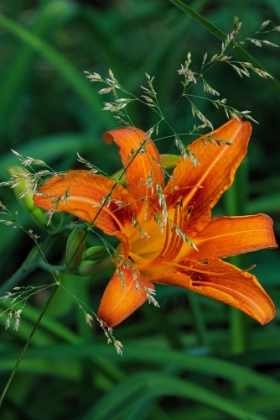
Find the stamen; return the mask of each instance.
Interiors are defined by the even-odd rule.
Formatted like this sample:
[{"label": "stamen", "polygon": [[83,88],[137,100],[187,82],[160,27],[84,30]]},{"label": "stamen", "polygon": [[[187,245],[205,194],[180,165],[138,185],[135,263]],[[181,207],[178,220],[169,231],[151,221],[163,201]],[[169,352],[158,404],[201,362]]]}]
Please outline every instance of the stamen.
[{"label": "stamen", "polygon": [[[175,215],[174,220],[173,232],[169,248],[169,252],[165,257],[166,260],[172,261],[178,254],[183,244],[183,242],[182,237],[178,234],[178,230],[182,224],[182,199],[176,203],[176,211]],[[177,225],[177,221],[178,213],[179,211],[179,222]]]},{"label": "stamen", "polygon": [[[177,256],[183,244],[183,240],[178,234],[177,230],[182,224],[182,205],[183,201],[181,196],[180,199],[176,202],[175,206],[175,210],[173,224],[171,229],[169,220],[167,220],[166,229],[166,236],[164,244],[162,250],[158,256],[154,259],[152,263],[155,263],[160,260],[161,261],[165,260],[166,261],[170,261]],[[169,242],[169,230],[173,231],[172,232],[171,238]]]},{"label": "stamen", "polygon": [[189,206],[187,210],[187,212],[184,218],[184,221],[187,222],[188,222],[192,212],[193,208],[193,206]]},{"label": "stamen", "polygon": [[256,266],[256,264],[254,264],[248,268],[241,271],[243,273],[244,272],[248,272],[255,268]]},{"label": "stamen", "polygon": [[170,224],[168,219],[166,226],[166,235],[165,240],[161,253],[155,258],[154,263],[157,260],[162,259],[167,248],[168,243],[169,239],[169,236]]}]

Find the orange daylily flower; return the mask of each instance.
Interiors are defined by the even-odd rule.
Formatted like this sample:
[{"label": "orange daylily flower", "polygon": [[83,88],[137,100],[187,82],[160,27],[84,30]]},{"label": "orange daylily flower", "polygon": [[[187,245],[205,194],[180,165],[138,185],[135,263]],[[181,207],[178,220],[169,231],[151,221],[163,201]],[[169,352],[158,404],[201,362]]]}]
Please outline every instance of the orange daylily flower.
[{"label": "orange daylily flower", "polygon": [[[160,157],[155,145],[142,130],[132,127],[113,130],[105,133],[103,137],[106,143],[115,142],[119,148],[126,178],[126,188],[112,179],[83,170],[74,170],[53,177],[40,187],[39,194],[34,197],[35,205],[47,210],[68,212],[100,228],[107,234],[116,236],[120,241],[114,260],[116,270],[105,291],[100,304],[98,315],[110,327],[114,327],[125,319],[147,300],[153,301],[154,283],[183,287],[226,303],[243,311],[262,324],[271,320],[275,314],[273,302],[252,274],[241,270],[221,259],[243,253],[277,246],[272,227],[272,220],[264,214],[238,217],[211,217],[211,210],[223,192],[232,184],[236,170],[245,155],[251,132],[251,123],[239,120],[231,120],[211,134],[213,138],[232,142],[232,146],[224,145],[204,144],[203,137],[196,140],[189,147],[200,163],[195,167],[189,159],[180,158],[170,180],[164,187],[164,174],[160,164]],[[107,200],[104,205],[104,196]]]}]

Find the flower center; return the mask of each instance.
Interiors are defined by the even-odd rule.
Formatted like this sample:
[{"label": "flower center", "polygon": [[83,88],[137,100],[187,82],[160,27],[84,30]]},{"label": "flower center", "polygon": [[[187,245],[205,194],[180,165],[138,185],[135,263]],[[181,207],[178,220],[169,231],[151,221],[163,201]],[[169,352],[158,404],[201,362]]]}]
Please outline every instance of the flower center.
[{"label": "flower center", "polygon": [[[165,228],[165,236],[162,248],[157,255],[152,257],[153,251],[151,250],[151,257],[142,258],[139,253],[130,252],[129,257],[134,264],[135,267],[140,270],[148,270],[160,265],[164,265],[170,262],[175,262],[176,258],[179,254],[187,238],[185,234],[182,230],[182,225],[186,223],[191,213],[191,208],[189,208],[185,217],[183,217],[183,209],[182,198],[179,198],[176,202],[172,221],[170,216],[167,220]],[[155,242],[163,239],[159,238],[155,234],[147,241],[151,243],[146,245],[151,249],[151,245],[157,243]],[[141,247],[145,248],[145,239],[141,239]],[[173,212],[169,211],[169,216]]]},{"label": "flower center", "polygon": [[179,253],[181,249],[184,242],[182,236],[181,232],[182,220],[183,222],[182,213],[182,197],[175,203],[175,209],[173,223],[168,218],[167,222],[166,227],[165,241],[162,249],[158,256],[151,263],[156,264],[164,261],[166,262],[173,261]]}]

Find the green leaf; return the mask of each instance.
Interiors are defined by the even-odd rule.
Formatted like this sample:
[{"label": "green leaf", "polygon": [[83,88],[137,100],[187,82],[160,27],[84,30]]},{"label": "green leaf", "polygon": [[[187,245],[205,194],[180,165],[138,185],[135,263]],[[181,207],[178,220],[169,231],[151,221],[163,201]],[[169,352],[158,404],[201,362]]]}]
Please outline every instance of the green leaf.
[{"label": "green leaf", "polygon": [[[117,354],[112,346],[88,343],[84,346],[80,339],[73,334],[74,342],[69,332],[63,334],[67,342],[69,337],[73,343],[76,342],[76,345],[53,345],[49,347],[29,349],[26,359],[41,359],[48,358],[54,360],[70,360],[73,358],[85,358],[98,359],[100,355],[110,358],[111,362],[122,364],[127,363],[140,364],[144,363],[150,366],[164,367],[171,366],[182,372],[192,372],[241,384],[256,390],[265,395],[280,396],[280,384],[274,380],[261,374],[255,372],[248,368],[240,366],[237,364],[211,357],[187,355],[181,351],[177,351],[137,345],[137,347],[133,346],[125,345],[123,358]],[[42,321],[42,327],[51,326],[56,325],[55,321],[50,321],[46,316]],[[58,324],[58,332],[67,331],[62,325]],[[6,356],[9,359],[15,357],[10,350]]]},{"label": "green leaf", "polygon": [[110,124],[112,121],[110,115],[102,110],[103,105],[101,100],[95,90],[90,88],[90,82],[85,78],[83,74],[78,72],[78,71],[62,54],[57,51],[48,43],[36,35],[27,30],[16,22],[0,13],[0,25],[12,33],[22,41],[32,47],[37,52],[43,55],[49,62],[53,64],[56,69],[60,74],[63,80],[68,83],[71,88],[86,102],[91,109],[105,125]]},{"label": "green leaf", "polygon": [[155,398],[170,396],[182,398],[198,402],[198,403],[209,406],[230,416],[235,419],[244,420],[260,420],[265,418],[256,414],[244,411],[238,404],[233,404],[230,400],[220,396],[216,393],[207,390],[188,381],[172,377],[167,375],[147,372],[132,375],[116,386],[102,398],[98,402],[89,412],[84,418],[84,420],[106,420],[110,418],[114,418],[117,412],[120,419],[142,401],[143,403]]},{"label": "green leaf", "polygon": [[[0,108],[0,129],[2,128],[5,116],[12,111],[13,105],[20,90],[26,84],[26,80],[31,73],[30,69],[34,60],[35,52],[33,48],[30,44],[27,44],[23,47],[21,46],[3,80],[0,86],[1,95]],[[33,30],[36,36],[43,38],[49,30],[51,28],[53,32],[56,25],[66,21],[73,16],[74,10],[75,8],[65,4],[65,2],[58,0],[46,3],[41,2],[41,3],[34,17],[35,22],[33,26]]]}]

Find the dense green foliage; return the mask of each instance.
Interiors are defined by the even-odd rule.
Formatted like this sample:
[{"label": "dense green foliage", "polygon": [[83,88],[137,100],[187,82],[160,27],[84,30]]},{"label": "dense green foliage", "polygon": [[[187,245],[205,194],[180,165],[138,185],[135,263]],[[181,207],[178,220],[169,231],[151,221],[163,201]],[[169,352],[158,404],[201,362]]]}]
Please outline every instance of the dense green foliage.
[{"label": "dense green foliage", "polygon": [[[280,418],[280,315],[267,326],[260,326],[246,316],[218,302],[174,288],[156,287],[160,309],[147,304],[114,330],[115,337],[124,345],[123,356],[117,355],[113,345],[108,346],[103,332],[94,320],[92,327],[86,324],[84,314],[77,302],[78,298],[95,312],[111,272],[102,272],[93,276],[83,277],[67,274],[51,302],[11,384],[0,410],[1,419],[10,420],[86,419],[103,420],[218,420],[227,419],[276,420]],[[182,78],[176,73],[191,51],[194,71],[199,72],[203,56],[207,52],[209,57],[221,51],[221,31],[228,33],[232,30],[234,15],[243,23],[238,39],[252,38],[264,20],[273,20],[276,26],[280,21],[280,4],[278,0],[244,0],[235,2],[196,0],[187,3],[201,16],[197,21],[178,1],[158,0],[95,1],[45,0],[13,0],[0,5],[0,181],[7,181],[9,167],[18,165],[18,161],[9,149],[44,161],[57,171],[81,167],[77,160],[77,152],[111,176],[121,168],[116,148],[104,145],[101,134],[119,125],[111,113],[103,110],[103,101],[112,100],[97,94],[101,87],[87,80],[83,71],[96,72],[107,78],[109,68],[125,89],[139,97],[142,93],[140,86],[148,83],[144,72],[156,77],[154,83],[163,114],[178,132],[188,132],[198,120],[194,121],[187,101],[182,97]],[[222,214],[247,214],[263,212],[274,218],[276,236],[280,237],[279,105],[280,87],[277,77],[280,73],[279,50],[265,45],[261,49],[248,42],[242,47],[275,78],[267,80],[254,74],[241,78],[226,63],[216,63],[207,73],[207,82],[227,98],[229,105],[240,110],[250,110],[259,124],[254,126],[248,157],[232,188],[221,201],[217,211]],[[41,270],[33,264],[38,256],[36,246],[26,231],[33,229],[40,237],[39,242],[50,264],[63,265],[67,237],[72,225],[58,235],[48,236],[21,207],[11,189],[3,187],[0,192],[2,202],[23,229],[1,224],[0,244],[1,296],[16,286],[41,286],[53,283],[47,264],[41,263]],[[12,370],[49,295],[46,289],[30,297],[22,311],[19,329],[5,329],[6,313],[0,317],[0,389],[4,389]],[[279,274],[280,270],[279,249],[245,255],[234,262],[244,270],[256,263],[254,273],[280,308]],[[127,107],[134,126],[147,130],[159,120],[152,109],[138,102],[134,102]],[[217,127],[227,120],[224,112],[215,108],[209,101],[197,100],[196,105]],[[160,153],[179,153],[170,137],[157,142]],[[278,44],[280,35],[278,31],[260,37]],[[87,246],[102,245],[97,235],[88,235]],[[235,60],[247,61],[239,50],[233,50]],[[167,127],[162,123],[160,137],[169,136]],[[200,88],[194,86],[194,94],[206,96]],[[0,314],[8,307],[8,303],[0,302]],[[53,223],[62,222],[59,216]]]}]

